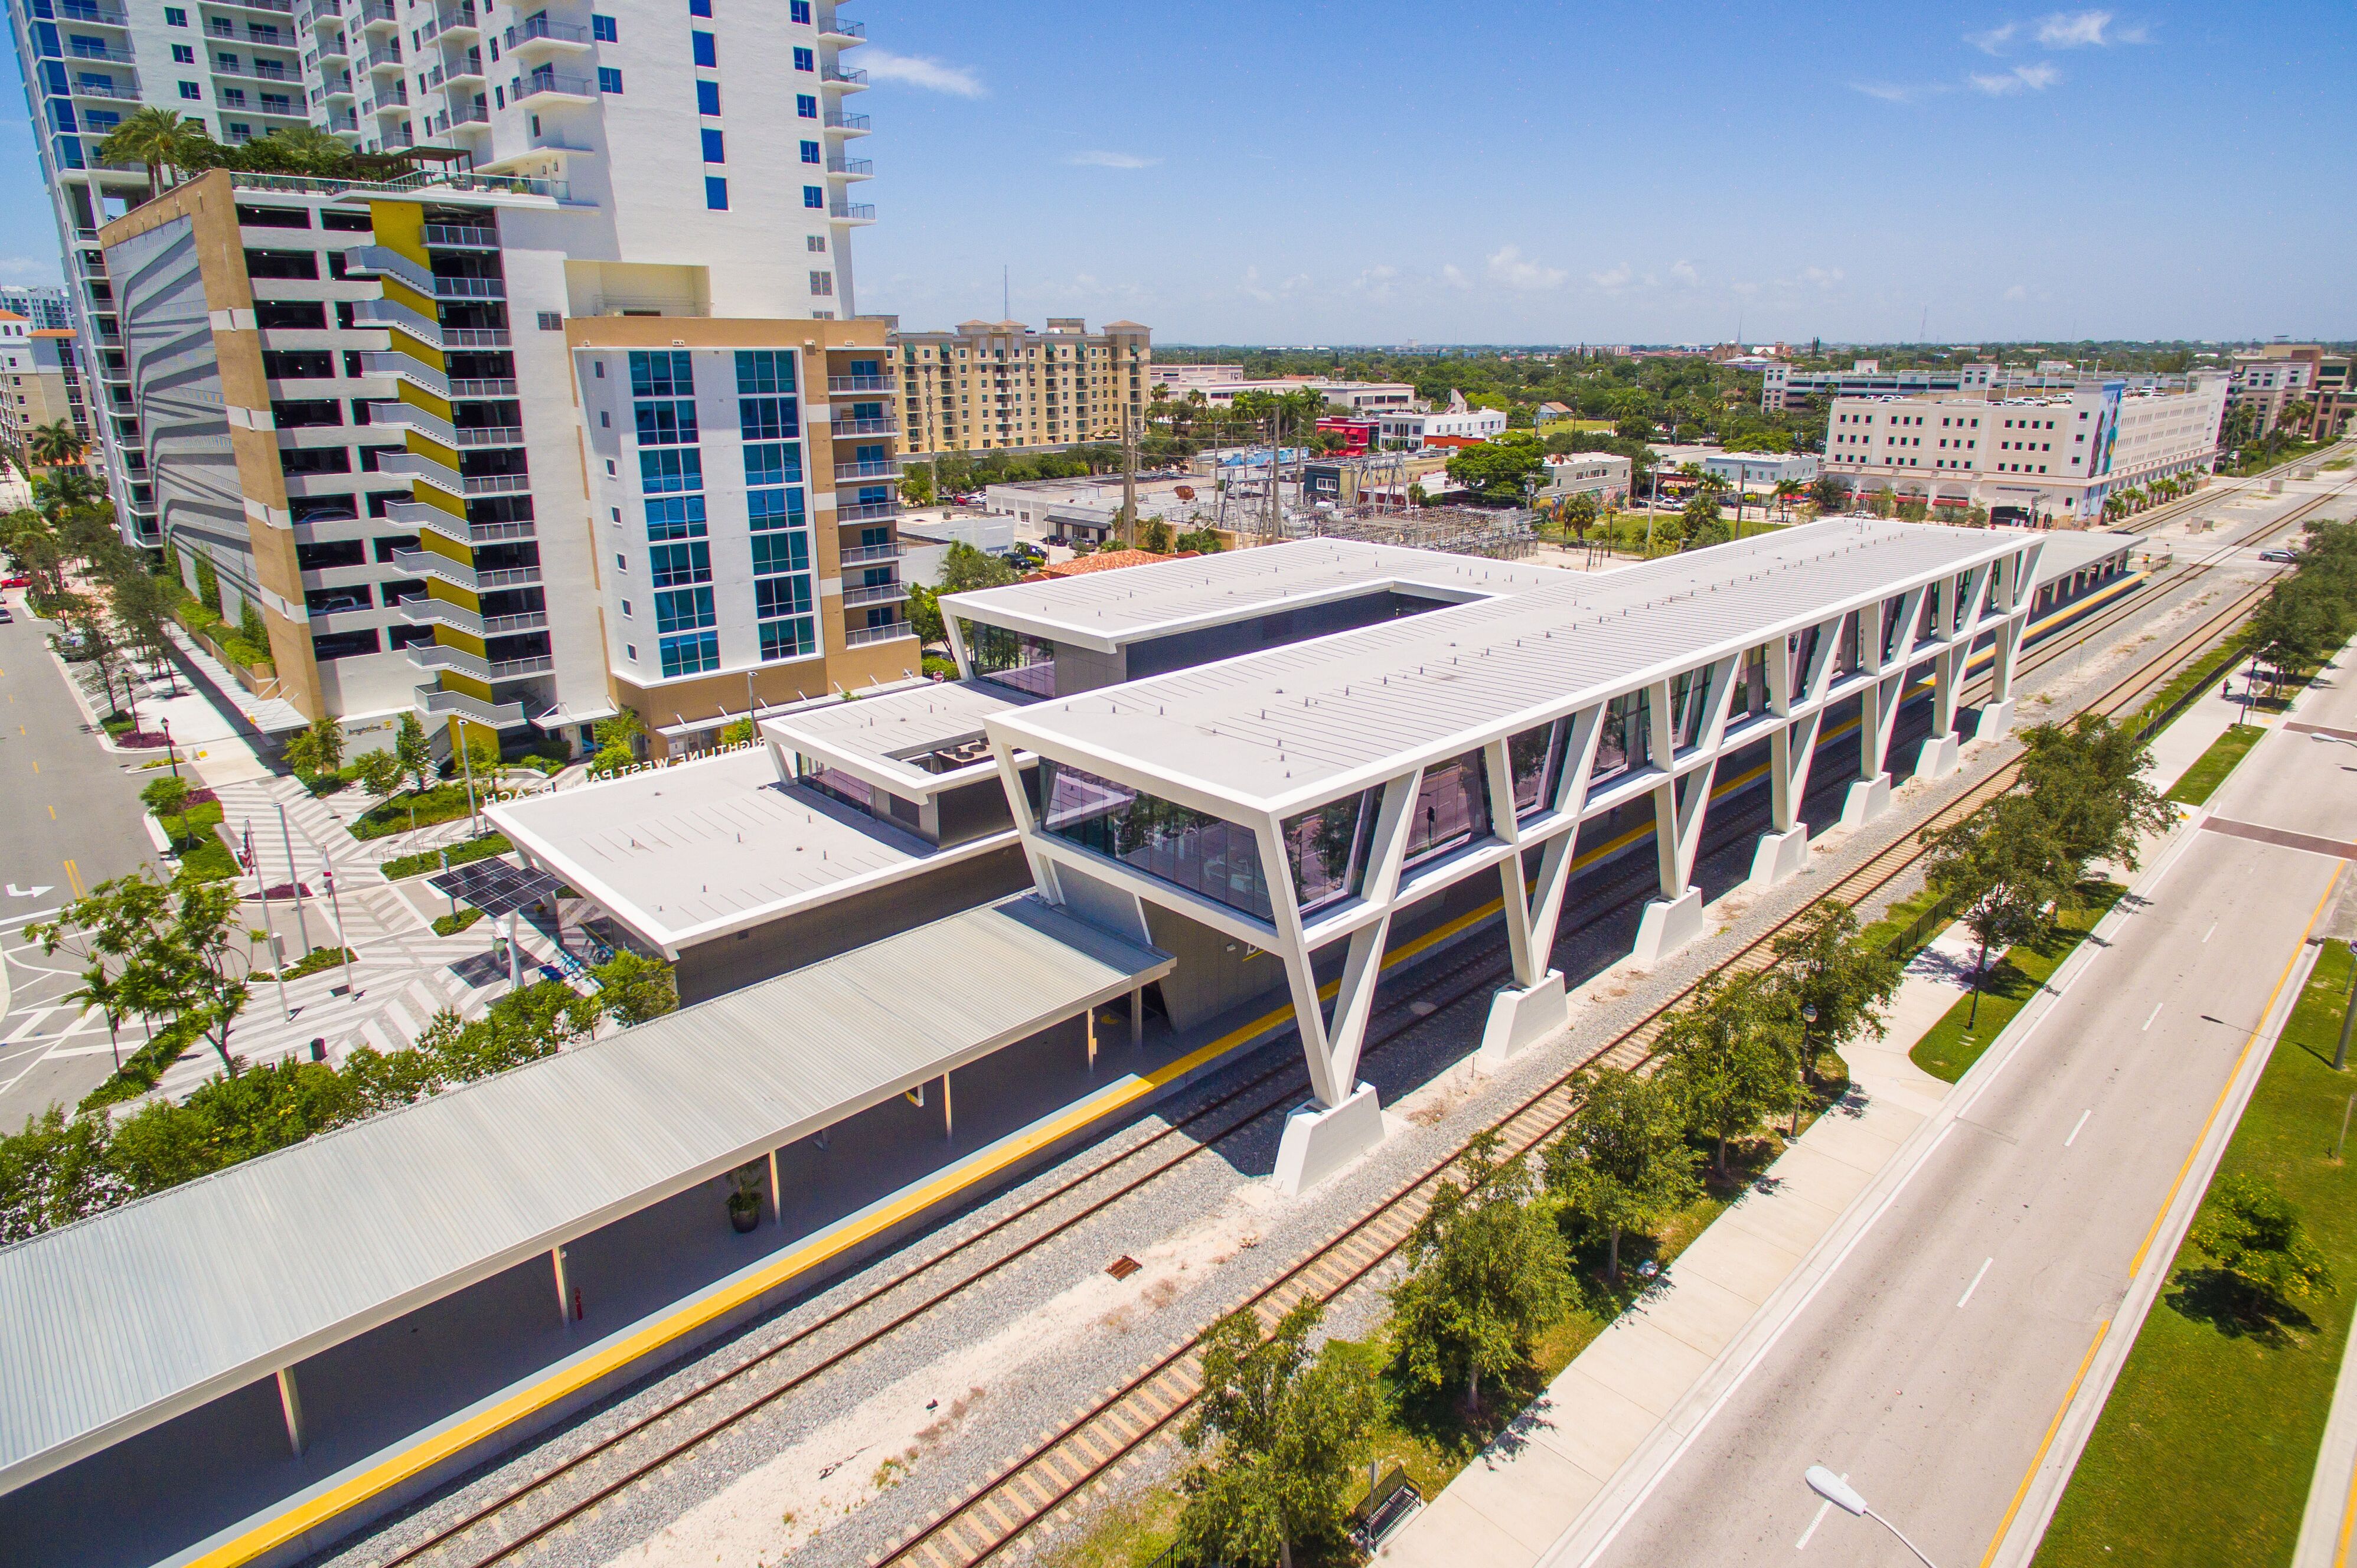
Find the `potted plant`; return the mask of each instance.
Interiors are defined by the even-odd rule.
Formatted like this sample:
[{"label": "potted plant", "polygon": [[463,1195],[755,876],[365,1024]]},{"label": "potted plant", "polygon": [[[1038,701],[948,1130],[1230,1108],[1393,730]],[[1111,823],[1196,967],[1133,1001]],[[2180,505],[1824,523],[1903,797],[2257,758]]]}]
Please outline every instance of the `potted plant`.
[{"label": "potted plant", "polygon": [[737,1167],[732,1174],[733,1189],[727,1199],[727,1211],[734,1230],[740,1234],[752,1232],[759,1226],[762,1198],[762,1169],[759,1161]]}]

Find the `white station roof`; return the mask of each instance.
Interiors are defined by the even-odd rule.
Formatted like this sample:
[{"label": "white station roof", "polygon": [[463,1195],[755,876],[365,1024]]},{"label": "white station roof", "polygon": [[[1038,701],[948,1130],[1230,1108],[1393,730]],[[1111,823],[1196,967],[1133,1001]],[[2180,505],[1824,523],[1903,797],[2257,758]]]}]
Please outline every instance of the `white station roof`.
[{"label": "white station roof", "polygon": [[1809,524],[1605,574],[1556,574],[1510,596],[1465,604],[998,714],[990,727],[1011,744],[1086,766],[1092,757],[1251,810],[1292,810],[1463,750],[1517,715],[1610,696],[1824,618],[1835,610],[1998,558],[2033,542],[2018,533],[1846,518]]},{"label": "white station roof", "polygon": [[981,748],[988,716],[1027,705],[1035,699],[1000,684],[982,682],[942,682],[907,687],[884,695],[805,706],[761,724],[762,735],[774,744],[848,772],[870,784],[909,798],[922,798],[996,769],[985,748],[954,771],[934,772],[920,758],[963,743]]},{"label": "white station roof", "polygon": [[807,788],[781,783],[771,750],[759,746],[494,806],[486,813],[519,849],[673,958],[692,946],[946,862],[987,852],[1005,840],[996,834],[944,850]]},{"label": "white station roof", "polygon": [[1129,643],[1392,588],[1454,600],[1523,592],[1581,575],[1562,569],[1341,540],[1318,539],[943,596],[942,613],[1108,653]]},{"label": "white station roof", "polygon": [[0,1492],[5,1492],[900,1093],[1168,972],[1168,957],[1068,918],[1027,895],[959,914],[0,1250]]}]

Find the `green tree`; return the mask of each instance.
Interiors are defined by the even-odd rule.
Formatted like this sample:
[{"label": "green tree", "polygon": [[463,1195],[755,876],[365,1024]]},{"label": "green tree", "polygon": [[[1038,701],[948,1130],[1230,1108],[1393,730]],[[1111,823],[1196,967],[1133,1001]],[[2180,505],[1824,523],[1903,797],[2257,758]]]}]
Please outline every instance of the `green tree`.
[{"label": "green tree", "polygon": [[1174,533],[1170,524],[1159,517],[1146,520],[1138,530],[1138,548],[1155,554],[1170,554],[1174,549]]},{"label": "green tree", "polygon": [[2007,794],[1962,821],[1923,835],[1932,854],[1926,868],[1926,883],[1973,934],[1977,949],[1967,1026],[1976,1022],[1977,1003],[1992,951],[2031,939],[2045,929],[2047,906],[2066,897],[2076,879],[2075,869],[2046,813],[2024,794]]},{"label": "green tree", "polygon": [[1693,1167],[1698,1155],[1686,1144],[1687,1118],[1674,1089],[1656,1079],[1601,1067],[1586,1073],[1579,1107],[1566,1133],[1547,1148],[1546,1185],[1581,1217],[1608,1232],[1608,1280],[1618,1281],[1620,1243],[1624,1230],[1647,1230],[1695,1198],[1700,1189]]},{"label": "green tree", "polygon": [[34,426],[27,433],[26,445],[28,453],[35,462],[45,465],[62,466],[80,462],[87,451],[88,443],[69,419],[60,419],[48,424]]},{"label": "green tree", "polygon": [[1509,432],[1491,441],[1460,449],[1448,458],[1445,468],[1449,478],[1487,499],[1501,502],[1524,501],[1532,483],[1544,473],[1544,449],[1526,432]]},{"label": "green tree", "polygon": [[1225,548],[1217,532],[1209,526],[1178,534],[1174,542],[1175,548],[1181,552],[1192,551],[1200,554],[1216,554]]},{"label": "green tree", "polygon": [[208,613],[217,615],[221,612],[222,604],[218,575],[208,550],[199,549],[194,555],[197,596]]},{"label": "green tree", "polygon": [[256,603],[251,596],[242,596],[240,603],[238,637],[258,662],[268,660],[272,656],[272,649],[266,626]]},{"label": "green tree", "polygon": [[2331,1288],[2333,1277],[2325,1256],[2308,1235],[2296,1208],[2274,1189],[2245,1175],[2222,1176],[2213,1186],[2188,1237],[2194,1249],[2207,1257],[2249,1305],[2278,1308],[2309,1299]]},{"label": "green tree", "polygon": [[1727,542],[1732,535],[1723,518],[1718,503],[1707,489],[1699,488],[1681,510],[1684,549],[1698,549]]},{"label": "green tree", "polygon": [[757,732],[755,724],[750,715],[733,721],[718,731],[717,743],[723,746],[740,746],[752,742],[756,737]]},{"label": "green tree", "polygon": [[179,826],[174,836],[176,842],[188,838],[186,811],[192,791],[185,780],[176,776],[168,775],[154,779],[141,789],[140,798],[159,819],[178,818]]},{"label": "green tree", "polygon": [[1771,1116],[1793,1112],[1801,1102],[1802,1023],[1796,1002],[1765,972],[1708,975],[1697,987],[1694,1003],[1669,1017],[1660,1045],[1669,1058],[1663,1073],[1684,1104],[1693,1130],[1715,1141],[1717,1170],[1723,1178],[1728,1174],[1727,1144],[1760,1129]]},{"label": "green tree", "polygon": [[1859,926],[1854,910],[1836,900],[1824,900],[1807,909],[1771,940],[1776,980],[1803,1020],[1804,1067],[1813,1081],[1819,1052],[1840,1049],[1861,1037],[1881,1038],[1885,1032],[1884,1015],[1904,977],[1901,965],[1886,952],[1857,941]]},{"label": "green tree", "polygon": [[2165,832],[2176,824],[2176,811],[2145,777],[2151,749],[2135,732],[2101,714],[2082,714],[2068,727],[2044,723],[2023,733],[2022,781],[2027,793],[2049,821],[2063,853],[2079,875],[2092,861],[2111,860],[2132,871],[2137,866],[2139,835]]},{"label": "green tree", "polygon": [[1566,498],[1557,510],[1557,516],[1563,527],[1579,542],[1585,543],[1588,530],[1596,524],[1599,514],[1598,503],[1593,494],[1579,492]]},{"label": "green tree", "polygon": [[1523,1159],[1501,1157],[1499,1135],[1493,1130],[1475,1138],[1461,1159],[1461,1181],[1443,1180],[1404,1247],[1410,1272],[1391,1293],[1393,1338],[1405,1371],[1417,1381],[1435,1388],[1462,1380],[1467,1406],[1478,1408],[1481,1376],[1507,1374],[1525,1364],[1534,1337],[1562,1317],[1570,1305],[1568,1259],[1560,1230],[1546,1211],[1531,1202],[1533,1181]]},{"label": "green tree", "polygon": [[429,740],[414,712],[404,712],[399,721],[392,751],[402,775],[411,779],[416,792],[423,793],[435,777],[436,765]]},{"label": "green tree", "polygon": [[937,592],[922,585],[909,584],[904,611],[912,632],[923,646],[939,646],[946,640],[946,631],[939,607]]},{"label": "green tree", "polygon": [[27,927],[27,935],[52,955],[70,940],[80,940],[89,957],[115,963],[117,993],[131,1010],[172,1017],[178,1028],[213,1047],[228,1076],[236,1077],[240,1066],[230,1051],[231,1036],[248,997],[243,961],[231,953],[231,943],[249,935],[240,923],[238,896],[231,884],[182,876],[167,885],[143,870],[102,883],[67,907],[59,920]]},{"label": "green tree", "polygon": [[944,555],[937,593],[946,595],[977,591],[1005,585],[1016,581],[1017,572],[1004,561],[962,541],[952,542]]},{"label": "green tree", "polygon": [[342,767],[345,737],[341,723],[331,716],[323,716],[288,740],[284,750],[287,762],[298,773],[316,775],[334,774]]},{"label": "green tree", "polygon": [[623,949],[604,963],[591,966],[590,972],[599,987],[597,999],[613,1022],[625,1026],[640,1025],[675,1010],[679,1003],[670,967],[662,961]]},{"label": "green tree", "polygon": [[1200,1340],[1202,1390],[1181,1437],[1196,1458],[1179,1483],[1185,1500],[1178,1533],[1187,1548],[1205,1560],[1274,1562],[1291,1568],[1297,1548],[1336,1550],[1341,1545],[1352,1453],[1383,1413],[1382,1391],[1366,1362],[1332,1346],[1314,1357],[1308,1344],[1323,1312],[1318,1302],[1306,1299],[1293,1307],[1265,1339],[1251,1308],[1242,1309],[1212,1324]]},{"label": "green tree", "polygon": [[196,134],[202,134],[200,127],[194,127],[176,111],[154,106],[132,113],[96,148],[97,160],[103,164],[140,164],[145,166],[150,199],[161,193],[176,170],[185,167],[197,153]]},{"label": "green tree", "polygon": [[599,748],[589,763],[592,771],[616,771],[634,765],[638,760],[637,746],[645,730],[643,722],[635,710],[626,708],[597,724],[594,730]]},{"label": "green tree", "polygon": [[399,789],[404,776],[404,763],[394,750],[374,749],[363,754],[357,761],[360,782],[371,794],[388,798]]},{"label": "green tree", "polygon": [[20,1133],[0,1139],[0,1245],[16,1242],[108,1209],[135,1196],[108,1160],[111,1127],[105,1114],[67,1116],[61,1107],[52,1104],[38,1116],[28,1117]]}]

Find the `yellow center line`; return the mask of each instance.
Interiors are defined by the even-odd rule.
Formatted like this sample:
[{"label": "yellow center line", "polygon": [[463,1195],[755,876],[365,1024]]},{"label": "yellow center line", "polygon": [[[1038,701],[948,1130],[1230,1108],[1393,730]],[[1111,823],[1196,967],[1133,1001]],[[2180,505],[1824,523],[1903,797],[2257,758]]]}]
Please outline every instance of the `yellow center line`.
[{"label": "yellow center line", "polygon": [[[1096,1093],[782,1252],[770,1262],[555,1371],[193,1560],[188,1568],[237,1568],[609,1374],[619,1371],[841,1253],[1026,1159],[1088,1124],[1148,1096],[1293,1017],[1290,1004],[1279,1005],[1161,1068],[1119,1079]],[[1500,911],[1503,898],[1495,898],[1390,950],[1382,966],[1388,972]],[[1652,825],[1637,826],[1574,858],[1573,870],[1582,869],[1653,833]],[[1729,794],[1768,772],[1763,763],[1716,786],[1713,800]],[[1821,748],[1858,728],[1853,720],[1821,738]],[[1321,986],[1320,997],[1332,997],[1340,983]]]},{"label": "yellow center line", "polygon": [[[2309,935],[2341,878],[2341,868],[2337,868],[2309,918],[2253,1030],[2178,1172],[2127,1271],[2131,1283],[2138,1276],[2147,1253],[2194,1161],[2256,1044],[2264,1035],[2266,1024],[2300,958]],[[1989,1568],[2000,1550],[2113,1322],[2108,1318],[2100,1325],[2002,1518],[1981,1563],[1981,1568]],[[2344,1520],[2341,1547],[2345,1555],[2349,1529]]]}]

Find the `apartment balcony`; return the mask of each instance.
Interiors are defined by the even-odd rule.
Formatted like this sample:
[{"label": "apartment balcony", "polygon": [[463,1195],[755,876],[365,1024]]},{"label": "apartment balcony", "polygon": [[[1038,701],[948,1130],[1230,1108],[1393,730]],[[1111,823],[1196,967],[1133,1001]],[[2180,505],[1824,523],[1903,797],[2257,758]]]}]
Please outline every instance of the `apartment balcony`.
[{"label": "apartment balcony", "polygon": [[429,685],[417,687],[414,692],[415,710],[431,717],[457,716],[500,729],[517,727],[527,722],[522,703],[491,703],[461,693]]},{"label": "apartment balcony", "polygon": [[846,113],[838,111],[829,111],[823,116],[823,128],[847,137],[870,134],[869,116]]},{"label": "apartment balcony", "polygon": [[818,30],[822,38],[836,43],[840,47],[852,47],[866,41],[866,31],[864,23],[845,19],[836,16],[831,16],[821,20]]},{"label": "apartment balcony", "polygon": [[897,435],[899,427],[898,419],[890,414],[880,418],[855,419],[837,417],[830,424],[831,434],[836,440],[852,436]]},{"label": "apartment balcony", "polygon": [[905,600],[909,596],[907,585],[898,583],[845,587],[842,601],[846,607],[857,607]]},{"label": "apartment balcony", "polygon": [[899,470],[897,463],[890,459],[839,463],[834,466],[834,476],[838,481],[873,478],[877,479],[890,479],[898,478]]},{"label": "apartment balcony", "polygon": [[404,70],[404,62],[398,38],[371,43],[363,58],[366,65],[371,72],[396,72]]},{"label": "apartment balcony", "polygon": [[509,399],[518,396],[518,381],[513,379],[462,379],[447,381],[445,395],[455,401]]},{"label": "apartment balcony", "polygon": [[363,350],[358,354],[362,377],[386,376],[404,381],[438,397],[448,398],[454,395],[452,385],[445,373],[398,349],[383,351]]},{"label": "apartment balcony", "polygon": [[851,392],[889,392],[895,390],[895,379],[886,376],[845,375],[828,377],[828,390],[830,393]]},{"label": "apartment balcony", "polygon": [[104,3],[100,0],[57,0],[56,14],[59,19],[70,22],[127,27],[129,18],[122,6]]},{"label": "apartment balcony", "polygon": [[346,276],[363,278],[393,277],[417,293],[430,297],[436,294],[436,280],[429,269],[388,247],[376,245],[358,246],[345,252]]},{"label": "apartment balcony", "polygon": [[480,27],[477,11],[473,5],[460,5],[443,8],[437,15],[436,22],[442,35],[446,39],[454,36],[479,34]]},{"label": "apartment balcony", "polygon": [[401,402],[378,402],[368,404],[371,425],[411,429],[447,447],[456,447],[459,443],[451,423],[415,404]]},{"label": "apartment balcony", "polygon": [[836,513],[838,523],[844,523],[887,520],[899,517],[901,508],[897,500],[839,505]]},{"label": "apartment balcony", "polygon": [[76,44],[62,62],[69,66],[85,63],[131,64],[135,59],[133,49],[105,45],[91,47]]},{"label": "apartment balcony", "polygon": [[433,280],[431,292],[439,299],[505,299],[504,280],[495,277],[436,275]]},{"label": "apartment balcony", "polygon": [[469,564],[433,551],[398,549],[393,552],[393,564],[397,569],[415,576],[433,577],[471,592],[478,591],[475,569]]},{"label": "apartment balcony", "polygon": [[872,177],[872,160],[849,158],[838,154],[828,156],[824,166],[829,174],[849,179],[866,179]]},{"label": "apartment balcony", "polygon": [[453,111],[444,117],[445,129],[458,130],[472,126],[489,128],[489,113],[479,102]]},{"label": "apartment balcony", "polygon": [[143,99],[135,76],[131,84],[77,81],[69,88],[72,98],[136,102]]},{"label": "apartment balcony", "polygon": [[[455,88],[470,81],[479,84],[485,80],[485,71],[479,56],[471,49],[463,59],[448,63],[447,79],[449,85]],[[479,94],[480,89],[479,84],[476,90]]]},{"label": "apartment balcony", "polygon": [[309,4],[296,13],[297,27],[327,27],[344,14],[344,0],[309,0]]},{"label": "apartment balcony", "polygon": [[481,639],[547,628],[547,616],[544,609],[501,616],[486,617],[467,607],[422,596],[411,596],[396,601],[404,618],[414,625],[442,625]]},{"label": "apartment balcony", "polygon": [[389,27],[398,29],[400,23],[395,8],[390,0],[361,0],[354,8],[367,28]]},{"label": "apartment balcony", "polygon": [[592,48],[594,41],[588,29],[578,26],[552,22],[543,14],[505,28],[504,45],[511,53],[538,49],[587,53]]},{"label": "apartment balcony", "polygon": [[445,249],[495,250],[499,248],[498,231],[493,226],[425,223],[422,231],[423,242],[429,248]]},{"label": "apartment balcony", "polygon": [[295,0],[209,0],[216,8],[252,11],[292,17],[295,8]]},{"label": "apartment balcony", "polygon": [[456,444],[460,449],[504,446],[519,446],[524,445],[524,434],[519,425],[457,427]]},{"label": "apartment balcony", "polygon": [[421,669],[432,671],[447,670],[486,682],[517,679],[550,671],[554,667],[553,658],[546,655],[492,661],[458,648],[436,644],[413,644],[407,650],[412,662]]},{"label": "apartment balcony", "polygon": [[444,347],[456,349],[506,349],[511,346],[511,336],[508,328],[444,328],[443,332]]},{"label": "apartment balcony", "polygon": [[830,218],[851,224],[863,224],[875,222],[875,209],[874,205],[836,200],[830,203],[828,209]]},{"label": "apartment balcony", "polygon": [[469,497],[493,496],[527,493],[532,489],[528,473],[468,476],[465,479],[465,494]]},{"label": "apartment balcony", "polygon": [[880,626],[866,627],[851,629],[846,634],[845,642],[847,647],[857,647],[914,638],[906,620],[896,620]]},{"label": "apartment balcony", "polygon": [[515,97],[516,102],[534,99],[554,99],[586,103],[595,102],[598,94],[595,81],[590,79],[543,70],[535,72],[524,81]]},{"label": "apartment balcony", "polygon": [[845,91],[864,91],[868,86],[868,73],[865,70],[829,63],[823,66],[820,75],[821,86]]},{"label": "apartment balcony", "polygon": [[404,451],[383,455],[378,458],[378,472],[428,485],[452,497],[462,498],[469,495],[469,482],[457,469],[420,454]]},{"label": "apartment balcony", "polygon": [[449,334],[438,322],[410,307],[392,300],[381,299],[353,301],[352,322],[356,328],[375,328],[402,331],[418,341],[438,349],[448,347]]},{"label": "apartment balcony", "polygon": [[398,525],[433,532],[457,543],[475,546],[536,538],[534,523],[528,521],[486,524],[471,523],[440,507],[425,502],[401,501],[389,504],[386,510],[387,519]]},{"label": "apartment balcony", "polygon": [[842,550],[838,555],[841,566],[847,567],[897,561],[902,557],[903,545],[896,540],[884,544],[862,546]]},{"label": "apartment balcony", "polygon": [[279,63],[256,59],[247,66],[215,63],[211,69],[211,74],[217,77],[278,82],[299,81],[300,71],[292,70]]}]

